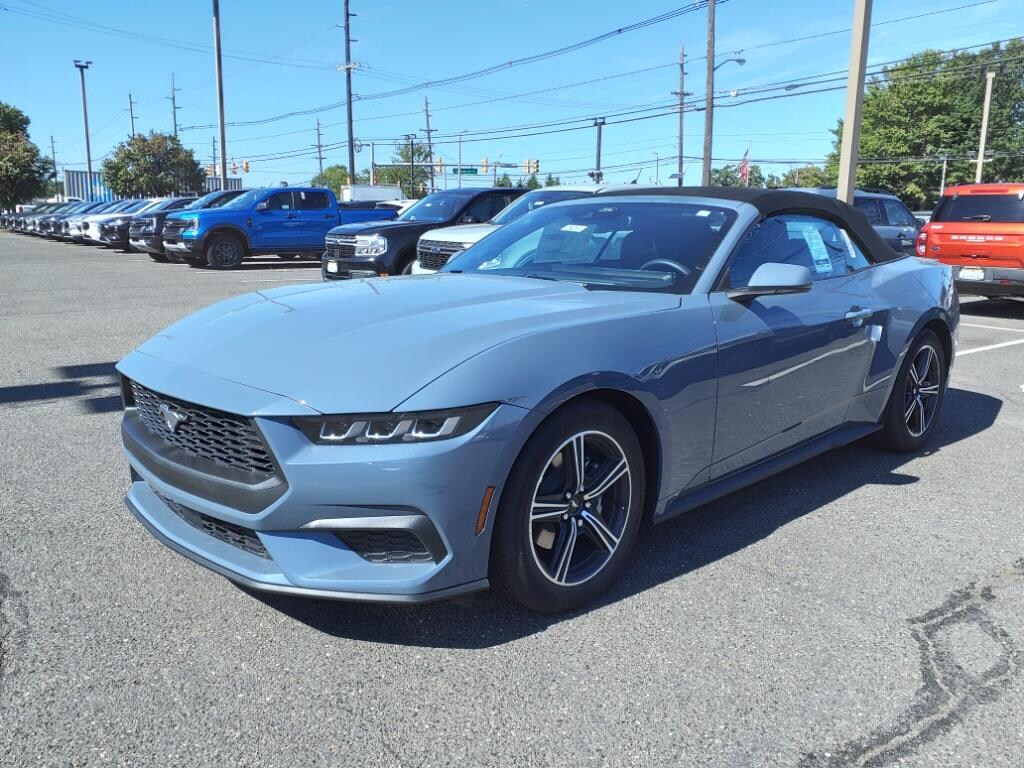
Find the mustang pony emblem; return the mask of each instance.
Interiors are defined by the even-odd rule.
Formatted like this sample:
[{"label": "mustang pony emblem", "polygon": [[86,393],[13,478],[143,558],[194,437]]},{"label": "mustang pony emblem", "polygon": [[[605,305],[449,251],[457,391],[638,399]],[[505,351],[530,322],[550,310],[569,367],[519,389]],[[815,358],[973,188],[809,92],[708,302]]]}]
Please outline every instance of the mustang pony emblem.
[{"label": "mustang pony emblem", "polygon": [[176,410],[165,404],[160,404],[159,409],[165,423],[168,428],[173,434],[177,429],[183,422],[188,421],[189,415]]}]

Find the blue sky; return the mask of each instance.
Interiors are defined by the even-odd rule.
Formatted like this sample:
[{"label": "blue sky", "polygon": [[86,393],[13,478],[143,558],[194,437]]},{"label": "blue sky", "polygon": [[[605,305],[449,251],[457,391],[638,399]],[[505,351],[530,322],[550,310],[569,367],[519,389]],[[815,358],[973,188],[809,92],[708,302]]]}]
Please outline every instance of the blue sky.
[{"label": "blue sky", "polygon": [[[657,152],[663,184],[674,167],[677,116],[668,113],[678,81],[677,58],[681,43],[688,55],[686,90],[704,97],[706,13],[700,10],[572,52],[446,87],[433,87],[386,98],[367,97],[413,84],[453,76],[571,44],[686,5],[688,0],[644,0],[632,3],[589,0],[353,0],[353,59],[360,64],[354,82],[356,135],[363,145],[356,166],[368,167],[373,140],[378,163],[389,160],[395,138],[424,129],[423,99],[429,96],[440,156],[456,161],[455,135],[464,130],[463,163],[540,161],[541,176],[552,171],[564,181],[583,182],[594,161],[595,135],[591,118],[658,116],[604,127],[603,157],[608,182],[655,181]],[[58,165],[85,169],[85,156],[78,74],[72,59],[93,60],[87,75],[94,165],[129,133],[128,94],[135,100],[138,131],[171,130],[170,76],[177,78],[180,127],[211,125],[217,121],[209,0],[180,0],[176,3],[48,0],[0,0],[0,100],[15,104],[30,116],[32,138],[48,151],[51,134],[56,143]],[[725,161],[741,157],[749,144],[754,160],[821,160],[831,147],[830,130],[843,110],[844,90],[805,94],[729,107],[744,98],[742,89],[844,70],[848,64],[850,33],[827,34],[850,26],[853,0],[719,0],[717,31],[718,60],[742,55],[746,64],[726,63],[715,75],[721,106],[715,111],[714,156]],[[227,121],[252,121],[344,102],[342,10],[342,0],[221,0]],[[868,65],[898,59],[924,48],[968,47],[1019,35],[1024,0],[995,0],[961,8],[978,0],[875,0]],[[228,157],[235,161],[251,160],[246,186],[305,182],[317,171],[315,121],[321,119],[324,144],[339,145],[346,140],[344,104],[322,112],[227,129]],[[182,130],[180,136],[205,165],[211,161],[212,128]],[[702,147],[703,112],[686,113],[684,155],[699,156]],[[479,132],[570,120],[573,124],[515,131],[523,133],[582,127],[543,135],[497,138]],[[347,162],[344,145],[326,150],[326,164]],[[687,183],[699,182],[699,161],[686,164]],[[768,162],[766,169],[783,173],[788,165]],[[930,12],[934,15],[893,23],[884,22]],[[546,93],[509,99],[505,97],[544,89]]]}]

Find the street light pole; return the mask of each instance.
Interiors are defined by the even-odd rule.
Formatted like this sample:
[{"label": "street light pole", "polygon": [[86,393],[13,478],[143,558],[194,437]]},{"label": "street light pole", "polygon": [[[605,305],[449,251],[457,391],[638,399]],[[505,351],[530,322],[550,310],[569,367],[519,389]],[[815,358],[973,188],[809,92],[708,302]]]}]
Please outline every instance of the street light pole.
[{"label": "street light pole", "polygon": [[594,175],[593,177],[596,184],[602,183],[603,177],[601,169],[602,139],[602,130],[605,123],[605,118],[595,118],[594,124],[596,128],[596,158]]},{"label": "street light pole", "polygon": [[975,183],[981,183],[983,175],[983,167],[992,93],[994,80],[996,73],[993,69],[986,72],[986,83],[983,107],[981,128],[978,153],[976,166]]},{"label": "street light pole", "polygon": [[855,0],[852,33],[849,71],[846,89],[846,99],[845,112],[841,142],[837,190],[837,199],[853,205],[859,149],[859,140],[864,90],[864,82],[869,41],[872,4],[873,0]]},{"label": "street light pole", "polygon": [[85,138],[87,173],[86,196],[86,201],[91,202],[93,198],[92,191],[93,187],[91,153],[87,105],[85,78],[85,70],[88,69],[92,62],[86,61],[75,60],[74,65],[80,71]]},{"label": "street light pole", "polygon": [[678,107],[679,113],[678,117],[677,168],[677,186],[683,186],[684,165],[683,150],[684,120],[684,97],[687,95],[684,87],[684,80],[685,74],[684,67],[685,55],[683,46],[681,45],[679,55],[679,90],[674,93],[678,98]]},{"label": "street light pole", "polygon": [[707,41],[706,64],[707,64],[704,125],[703,155],[701,185],[710,186],[713,136],[713,114],[715,39],[715,0],[708,0]]},{"label": "street light pole", "polygon": [[213,14],[214,47],[215,61],[215,71],[217,83],[218,114],[220,145],[220,166],[221,190],[227,190],[227,156],[225,132],[224,99],[222,68],[220,25],[219,6],[219,0],[212,0]]},{"label": "street light pole", "polygon": [[352,93],[352,71],[350,23],[351,16],[350,9],[350,0],[344,0],[345,59],[347,127],[348,143],[347,143],[349,183],[354,185],[356,176],[355,159],[355,144],[353,122]]},{"label": "street light pole", "polygon": [[458,166],[458,188],[462,188],[462,134],[464,131],[459,133],[458,138],[458,158],[457,162]]}]

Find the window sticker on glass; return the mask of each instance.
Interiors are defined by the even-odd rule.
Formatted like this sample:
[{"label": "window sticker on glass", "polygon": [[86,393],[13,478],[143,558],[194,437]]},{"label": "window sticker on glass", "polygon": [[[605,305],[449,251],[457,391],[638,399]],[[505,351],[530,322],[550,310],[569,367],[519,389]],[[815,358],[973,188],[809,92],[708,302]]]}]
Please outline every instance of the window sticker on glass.
[{"label": "window sticker on glass", "polygon": [[587,229],[587,225],[571,224],[565,224],[561,229],[566,232],[582,232]]},{"label": "window sticker on glass", "polygon": [[833,271],[832,263],[826,246],[819,230],[813,222],[793,221],[787,221],[786,225],[790,239],[803,239],[807,245],[813,262],[815,271],[819,274],[827,274]]},{"label": "window sticker on glass", "polygon": [[695,214],[695,216],[700,217],[706,217],[710,215],[711,211],[709,210],[701,209],[703,210],[698,210]]}]

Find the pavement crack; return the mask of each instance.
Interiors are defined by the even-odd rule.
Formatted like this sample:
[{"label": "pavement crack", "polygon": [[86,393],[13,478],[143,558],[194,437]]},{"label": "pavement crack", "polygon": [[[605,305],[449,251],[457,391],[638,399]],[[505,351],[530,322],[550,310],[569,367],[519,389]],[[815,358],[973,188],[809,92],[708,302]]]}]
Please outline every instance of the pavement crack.
[{"label": "pavement crack", "polygon": [[[1014,566],[980,585],[974,582],[950,594],[942,604],[907,620],[920,654],[921,687],[917,690],[910,706],[891,723],[878,728],[865,738],[852,740],[838,748],[806,753],[798,764],[802,768],[838,768],[842,766],[877,768],[902,759],[962,721],[974,707],[994,701],[1008,688],[1024,666],[1024,654],[1007,632],[1000,627],[986,610],[986,605],[995,601],[998,589],[1024,577],[1024,561],[1018,561]],[[950,642],[951,630],[973,630],[988,638],[997,652],[995,660],[981,672],[972,672],[957,662]]]}]

